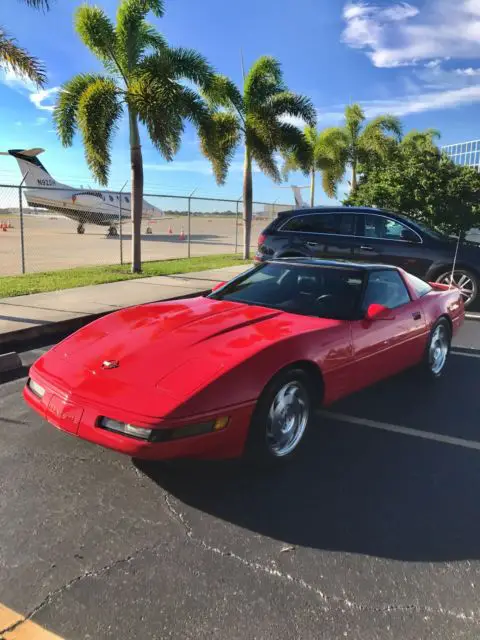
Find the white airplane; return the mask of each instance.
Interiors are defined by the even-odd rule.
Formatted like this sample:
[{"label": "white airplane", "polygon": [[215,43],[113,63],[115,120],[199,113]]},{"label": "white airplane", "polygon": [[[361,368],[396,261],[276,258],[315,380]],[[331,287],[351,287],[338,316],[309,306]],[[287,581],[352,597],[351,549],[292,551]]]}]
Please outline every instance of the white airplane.
[{"label": "white airplane", "polygon": [[306,203],[303,199],[301,191],[303,189],[311,188],[309,187],[302,187],[291,185],[291,188],[293,192],[295,201],[295,205],[297,209],[308,208],[310,207],[310,205]]},{"label": "white airplane", "polygon": [[[27,188],[23,192],[30,207],[46,209],[54,211],[77,222],[77,233],[81,234],[85,233],[85,224],[92,224],[109,227],[108,235],[118,235],[117,224],[131,218],[130,207],[130,193],[121,194],[111,191],[102,191],[82,188],[77,190],[67,185],[57,182],[48,172],[38,158],[45,149],[37,148],[23,150],[9,150],[0,154],[13,156],[17,161],[24,179],[24,183]],[[144,200],[142,217],[149,219],[153,217],[164,217],[164,212]],[[147,233],[152,231],[148,228]]]}]

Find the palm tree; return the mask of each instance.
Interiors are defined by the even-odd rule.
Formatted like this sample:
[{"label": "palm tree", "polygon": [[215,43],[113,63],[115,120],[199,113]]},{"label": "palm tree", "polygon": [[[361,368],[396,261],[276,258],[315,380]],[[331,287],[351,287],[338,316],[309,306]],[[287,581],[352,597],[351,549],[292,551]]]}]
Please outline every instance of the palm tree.
[{"label": "palm tree", "polygon": [[244,78],[242,91],[228,78],[217,75],[205,94],[215,109],[212,117],[213,125],[203,128],[201,139],[202,150],[211,160],[218,183],[223,184],[238,145],[242,142],[244,146],[244,178],[243,185],[244,259],[249,259],[253,200],[252,183],[252,163],[256,162],[263,172],[277,182],[282,181],[274,156],[276,150],[284,153],[293,150],[302,155],[306,152],[305,141],[299,128],[287,120],[289,116],[299,118],[314,126],[316,113],[309,99],[291,92],[286,87],[279,62],[271,57],[263,56],[256,61]]},{"label": "palm tree", "polygon": [[75,22],[76,30],[82,41],[104,65],[105,74],[87,73],[77,75],[63,85],[54,112],[56,129],[63,146],[71,146],[77,128],[82,135],[87,163],[97,181],[103,185],[107,185],[111,160],[111,142],[123,112],[127,112],[129,125],[132,193],[131,202],[132,236],[132,272],[141,272],[141,240],[140,231],[143,195],[143,164],[139,128],[139,123],[144,125],[153,144],[167,161],[171,161],[179,148],[186,119],[201,128],[209,116],[207,105],[191,85],[206,87],[213,77],[213,71],[205,59],[194,50],[169,47],[161,34],[144,19],[149,11],[160,18],[164,13],[163,0],[120,0],[115,26],[102,9],[96,6],[83,5],[76,11]]},{"label": "palm tree", "polygon": [[358,174],[362,167],[386,158],[400,140],[402,133],[402,127],[398,118],[389,114],[381,115],[365,124],[366,118],[363,110],[360,105],[354,104],[346,107],[345,112],[345,124],[341,127],[333,127],[325,130],[325,135],[331,139],[337,147],[340,143],[343,148],[344,174],[349,166],[352,172],[351,185],[351,192],[354,192],[358,185]]},{"label": "palm tree", "polygon": [[[8,34],[3,27],[0,26],[0,67],[5,67],[11,69],[16,73],[26,77],[40,87],[44,86],[46,82],[46,73],[45,68],[39,60],[31,55],[17,44],[15,39]],[[49,9],[49,0],[22,0],[26,5],[35,8]]]},{"label": "palm tree", "polygon": [[303,133],[307,147],[307,153],[300,154],[295,150],[287,152],[284,157],[283,175],[286,180],[290,171],[300,170],[307,176],[310,176],[311,183],[310,194],[310,206],[315,206],[315,193],[316,171],[321,172],[323,190],[330,199],[336,197],[336,188],[338,183],[343,177],[345,170],[345,153],[342,136],[335,136],[327,130],[320,132],[313,126],[307,125]]}]

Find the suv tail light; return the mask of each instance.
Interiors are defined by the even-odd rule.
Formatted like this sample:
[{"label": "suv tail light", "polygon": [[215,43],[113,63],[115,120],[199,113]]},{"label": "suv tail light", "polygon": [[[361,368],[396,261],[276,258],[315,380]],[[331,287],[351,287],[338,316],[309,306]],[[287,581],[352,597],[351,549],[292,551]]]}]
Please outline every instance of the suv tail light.
[{"label": "suv tail light", "polygon": [[266,234],[262,232],[259,236],[258,239],[258,246],[259,248],[265,243],[266,239]]}]

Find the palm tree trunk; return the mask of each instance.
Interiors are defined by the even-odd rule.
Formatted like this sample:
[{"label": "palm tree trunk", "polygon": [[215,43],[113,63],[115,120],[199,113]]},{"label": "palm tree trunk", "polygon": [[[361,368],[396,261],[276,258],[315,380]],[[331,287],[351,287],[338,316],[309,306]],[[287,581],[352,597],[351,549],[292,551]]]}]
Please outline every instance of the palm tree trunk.
[{"label": "palm tree trunk", "polygon": [[253,196],[252,189],[252,158],[247,145],[245,151],[244,173],[243,192],[244,216],[243,214],[244,232],[244,245],[243,258],[246,260],[250,258],[250,246],[251,232],[252,212],[253,204],[252,200]]},{"label": "palm tree trunk", "polygon": [[315,206],[315,171],[314,167],[311,171],[311,180],[310,201],[310,206],[313,207]]},{"label": "palm tree trunk", "polygon": [[352,174],[351,189],[351,193],[354,193],[357,187],[357,164],[355,159],[352,164]]},{"label": "palm tree trunk", "polygon": [[140,140],[137,117],[136,113],[130,109],[129,112],[130,136],[131,170],[131,181],[132,185],[131,204],[132,240],[132,248],[131,269],[132,273],[140,273],[142,265],[141,260],[141,228],[143,201],[143,189],[144,183],[142,154]]}]

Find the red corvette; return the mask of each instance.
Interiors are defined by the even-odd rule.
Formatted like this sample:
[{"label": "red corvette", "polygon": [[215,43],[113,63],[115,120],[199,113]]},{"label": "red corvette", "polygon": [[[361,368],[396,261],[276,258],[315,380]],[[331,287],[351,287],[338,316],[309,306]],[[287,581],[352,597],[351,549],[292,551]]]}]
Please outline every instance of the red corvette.
[{"label": "red corvette", "polygon": [[264,460],[279,460],[291,456],[303,440],[316,405],[324,405],[416,364],[432,379],[443,374],[452,338],[465,319],[461,292],[443,285],[427,283],[395,267],[353,264],[292,258],[260,264],[204,297],[130,307],[95,321],[58,344],[33,365],[23,395],[30,406],[60,430],[137,458],[164,459],[176,457],[225,458],[244,454]]}]

